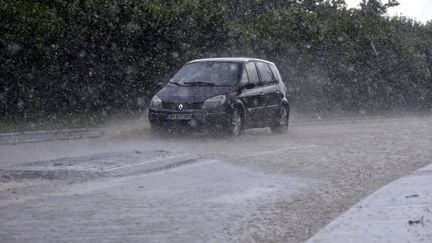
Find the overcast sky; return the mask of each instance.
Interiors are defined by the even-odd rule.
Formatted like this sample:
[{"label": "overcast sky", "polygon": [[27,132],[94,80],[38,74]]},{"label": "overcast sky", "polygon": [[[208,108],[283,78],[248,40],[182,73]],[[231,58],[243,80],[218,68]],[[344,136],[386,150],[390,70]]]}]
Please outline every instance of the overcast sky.
[{"label": "overcast sky", "polygon": [[[408,17],[415,19],[424,23],[432,19],[432,0],[397,0],[401,4],[397,7],[392,8],[388,11],[390,15],[399,15],[401,14]],[[362,0],[346,0],[348,7],[357,7]],[[380,0],[383,2],[387,2],[387,0]]]}]

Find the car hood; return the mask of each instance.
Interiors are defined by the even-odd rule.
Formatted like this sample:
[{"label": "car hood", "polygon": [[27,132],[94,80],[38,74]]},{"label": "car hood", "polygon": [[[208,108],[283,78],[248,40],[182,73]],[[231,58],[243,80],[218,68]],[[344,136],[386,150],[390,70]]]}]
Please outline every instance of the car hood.
[{"label": "car hood", "polygon": [[220,95],[227,94],[231,92],[236,88],[232,87],[219,87],[211,86],[213,87],[203,86],[166,86],[157,93],[160,99],[164,102],[187,103],[196,103],[203,102],[208,99],[215,96]]}]

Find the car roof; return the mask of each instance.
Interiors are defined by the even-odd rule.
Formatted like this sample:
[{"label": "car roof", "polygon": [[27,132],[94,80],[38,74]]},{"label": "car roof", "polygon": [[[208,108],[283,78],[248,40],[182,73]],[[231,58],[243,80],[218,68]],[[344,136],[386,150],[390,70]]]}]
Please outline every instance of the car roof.
[{"label": "car roof", "polygon": [[273,64],[272,62],[266,60],[254,58],[242,57],[223,57],[219,58],[212,58],[196,59],[189,62],[187,63],[205,62],[211,61],[214,62],[220,61],[221,62],[237,62],[244,63],[250,61],[260,61],[268,63]]}]

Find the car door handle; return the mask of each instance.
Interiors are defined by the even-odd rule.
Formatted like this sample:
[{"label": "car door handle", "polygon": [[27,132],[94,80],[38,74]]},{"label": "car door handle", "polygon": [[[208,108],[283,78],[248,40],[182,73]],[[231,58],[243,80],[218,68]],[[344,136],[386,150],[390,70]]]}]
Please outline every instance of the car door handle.
[{"label": "car door handle", "polygon": [[265,92],[260,92],[261,97],[262,96],[265,95]]}]

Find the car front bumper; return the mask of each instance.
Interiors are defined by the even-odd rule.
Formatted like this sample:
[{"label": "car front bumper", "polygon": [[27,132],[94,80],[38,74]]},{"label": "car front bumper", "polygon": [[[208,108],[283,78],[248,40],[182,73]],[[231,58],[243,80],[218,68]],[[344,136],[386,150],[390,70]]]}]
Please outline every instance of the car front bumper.
[{"label": "car front bumper", "polygon": [[219,110],[215,111],[202,110],[186,111],[160,110],[150,109],[148,116],[150,123],[153,127],[177,127],[206,128],[225,127],[228,123],[229,116],[227,112]]}]

